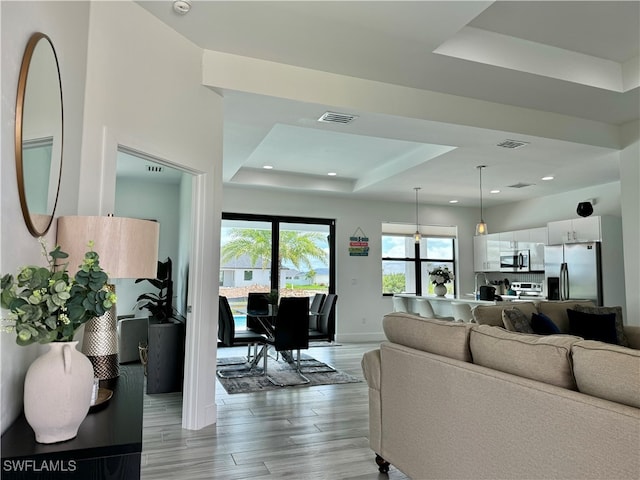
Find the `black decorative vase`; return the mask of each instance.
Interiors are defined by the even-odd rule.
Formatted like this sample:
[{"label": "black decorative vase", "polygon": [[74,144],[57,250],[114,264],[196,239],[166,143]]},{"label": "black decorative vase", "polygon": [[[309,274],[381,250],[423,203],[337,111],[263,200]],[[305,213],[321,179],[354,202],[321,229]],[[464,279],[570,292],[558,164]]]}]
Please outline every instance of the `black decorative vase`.
[{"label": "black decorative vase", "polygon": [[577,207],[577,214],[582,217],[586,217],[590,216],[593,212],[593,207],[591,203],[592,202],[580,202]]}]

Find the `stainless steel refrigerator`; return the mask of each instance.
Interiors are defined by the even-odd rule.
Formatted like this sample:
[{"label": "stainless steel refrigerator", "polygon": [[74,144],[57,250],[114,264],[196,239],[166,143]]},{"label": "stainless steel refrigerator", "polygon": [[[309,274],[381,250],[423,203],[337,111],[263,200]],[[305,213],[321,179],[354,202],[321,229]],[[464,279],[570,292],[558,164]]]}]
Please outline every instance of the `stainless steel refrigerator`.
[{"label": "stainless steel refrigerator", "polygon": [[601,242],[591,242],[589,243],[579,243],[549,246],[545,246],[545,283],[547,290],[547,297],[551,300],[591,300],[598,305],[603,305],[602,271],[601,256]]}]

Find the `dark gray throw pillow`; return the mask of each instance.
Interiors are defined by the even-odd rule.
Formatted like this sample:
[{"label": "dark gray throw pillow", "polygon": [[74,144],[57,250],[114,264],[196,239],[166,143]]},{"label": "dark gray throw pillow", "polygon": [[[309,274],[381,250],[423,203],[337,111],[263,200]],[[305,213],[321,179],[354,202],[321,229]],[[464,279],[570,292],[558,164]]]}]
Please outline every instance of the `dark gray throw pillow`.
[{"label": "dark gray throw pillow", "polygon": [[530,322],[526,315],[522,311],[515,307],[514,308],[504,309],[502,313],[503,324],[507,330],[523,333],[535,333],[531,326]]},{"label": "dark gray throw pillow", "polygon": [[575,305],[574,310],[585,313],[596,314],[615,314],[615,325],[617,344],[622,346],[629,347],[628,340],[624,331],[622,307],[618,306],[611,307],[595,306]]}]

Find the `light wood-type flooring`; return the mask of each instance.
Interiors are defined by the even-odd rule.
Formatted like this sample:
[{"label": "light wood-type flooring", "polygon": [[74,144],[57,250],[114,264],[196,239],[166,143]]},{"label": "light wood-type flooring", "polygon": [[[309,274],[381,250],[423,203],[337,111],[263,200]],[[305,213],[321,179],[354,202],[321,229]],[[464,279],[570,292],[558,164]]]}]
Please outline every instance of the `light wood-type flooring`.
[{"label": "light wood-type flooring", "polygon": [[[363,353],[377,347],[378,343],[360,343],[310,348],[306,353],[343,371],[363,379],[361,383],[281,389],[275,391],[228,395],[218,382],[216,388],[216,401],[218,408],[218,424],[197,431],[183,430],[181,426],[181,394],[167,394],[145,395],[142,462],[142,478],[146,480],[203,479],[235,480],[240,479],[265,480],[285,479],[298,480],[363,480],[384,479],[399,480],[408,478],[392,466],[388,475],[379,473],[375,461],[375,455],[368,445],[368,388],[363,378],[360,364]],[[226,357],[246,355],[246,347],[219,348],[218,357]]]}]

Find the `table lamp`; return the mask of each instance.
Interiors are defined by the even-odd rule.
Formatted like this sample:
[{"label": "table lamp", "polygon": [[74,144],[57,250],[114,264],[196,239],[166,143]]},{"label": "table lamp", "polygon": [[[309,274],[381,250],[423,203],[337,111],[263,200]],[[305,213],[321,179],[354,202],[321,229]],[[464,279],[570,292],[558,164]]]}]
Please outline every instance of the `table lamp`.
[{"label": "table lamp", "polygon": [[[94,241],[93,250],[98,253],[101,267],[111,279],[142,278],[155,278],[157,273],[159,225],[156,221],[110,216],[62,216],[57,219],[57,243],[64,252],[68,253],[68,269],[70,275],[75,275],[84,258],[90,241]],[[94,368],[94,374],[101,382],[117,378],[119,374],[118,345],[116,323],[117,317],[115,303],[112,308],[102,316],[94,318],[85,323],[82,351],[90,360]],[[115,293],[115,285],[108,285],[112,289]]]}]

